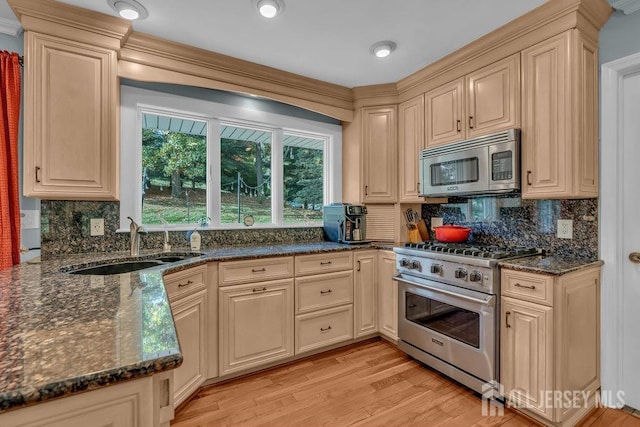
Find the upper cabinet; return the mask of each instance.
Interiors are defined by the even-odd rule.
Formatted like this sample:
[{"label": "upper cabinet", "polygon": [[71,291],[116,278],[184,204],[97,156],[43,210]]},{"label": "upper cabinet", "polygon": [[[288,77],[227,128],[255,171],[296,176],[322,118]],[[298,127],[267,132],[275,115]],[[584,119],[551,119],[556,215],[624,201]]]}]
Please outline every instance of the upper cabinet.
[{"label": "upper cabinet", "polygon": [[419,196],[420,187],[419,178],[419,152],[424,148],[424,94],[404,102],[399,105],[398,114],[398,136],[399,158],[399,180],[400,202],[408,203],[423,203],[424,199]]},{"label": "upper cabinet", "polygon": [[46,199],[79,200],[118,200],[119,146],[117,115],[119,106],[116,51],[110,49],[39,33],[28,30],[25,34],[26,66],[24,140],[24,196]]},{"label": "upper cabinet", "polygon": [[522,187],[523,198],[551,199],[556,198],[586,198],[598,196],[598,90],[597,78],[598,68],[597,45],[586,38],[578,30],[570,30],[522,51],[523,74]]},{"label": "upper cabinet", "polygon": [[117,200],[119,195],[119,100],[118,55],[125,39],[131,33],[131,23],[122,19],[48,0],[8,0],[9,4],[24,28],[25,63],[24,82],[24,129],[23,192],[25,196],[47,199],[70,200]]},{"label": "upper cabinet", "polygon": [[515,54],[449,83],[428,91],[425,95],[425,108],[426,146],[429,147],[483,135],[510,128],[519,127],[520,121],[520,54]]},{"label": "upper cabinet", "polygon": [[[366,107],[362,109],[362,169],[363,199],[364,203],[395,203],[397,199],[397,117],[397,106],[388,106]],[[343,159],[347,163],[352,159]]]}]

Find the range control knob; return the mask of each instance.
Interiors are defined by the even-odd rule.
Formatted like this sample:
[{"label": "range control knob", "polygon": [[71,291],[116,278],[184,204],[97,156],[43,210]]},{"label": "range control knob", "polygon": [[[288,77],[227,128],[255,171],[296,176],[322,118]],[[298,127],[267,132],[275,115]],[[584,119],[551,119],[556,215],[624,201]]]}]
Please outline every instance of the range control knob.
[{"label": "range control knob", "polygon": [[403,267],[410,268],[411,262],[407,259],[401,259],[400,262],[400,266]]},{"label": "range control knob", "polygon": [[456,269],[454,274],[455,278],[460,279],[466,279],[467,275],[467,271],[461,268],[457,269]]},{"label": "range control knob", "polygon": [[472,282],[481,282],[482,280],[482,275],[480,272],[476,271],[472,271],[469,276],[469,280]]},{"label": "range control knob", "polygon": [[410,268],[413,269],[420,271],[422,270],[422,267],[420,262],[414,260]]},{"label": "range control knob", "polygon": [[432,264],[430,267],[430,273],[435,274],[441,274],[442,272],[442,266],[437,264]]}]

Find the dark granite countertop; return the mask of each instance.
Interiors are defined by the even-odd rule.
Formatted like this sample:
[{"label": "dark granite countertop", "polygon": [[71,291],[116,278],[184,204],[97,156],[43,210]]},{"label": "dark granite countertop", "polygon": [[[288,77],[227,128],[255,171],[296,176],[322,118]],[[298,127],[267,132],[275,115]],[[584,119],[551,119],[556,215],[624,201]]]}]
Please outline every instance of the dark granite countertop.
[{"label": "dark granite countertop", "polygon": [[525,257],[507,261],[503,261],[499,263],[500,267],[508,269],[536,273],[554,275],[562,275],[585,268],[599,266],[603,265],[603,261],[599,260],[578,258],[571,258],[555,256],[536,256],[532,257]]},{"label": "dark granite countertop", "polygon": [[[178,367],[182,359],[162,275],[208,262],[330,252],[371,248],[387,248],[389,244],[367,244],[349,245],[326,242],[309,243],[203,249],[200,256],[131,273],[103,276],[72,275],[60,272],[65,266],[93,266],[102,261],[131,259],[128,253],[92,253],[54,257],[40,262],[34,260],[0,272],[0,412],[135,378]],[[159,251],[142,254],[138,259],[148,258]]]}]

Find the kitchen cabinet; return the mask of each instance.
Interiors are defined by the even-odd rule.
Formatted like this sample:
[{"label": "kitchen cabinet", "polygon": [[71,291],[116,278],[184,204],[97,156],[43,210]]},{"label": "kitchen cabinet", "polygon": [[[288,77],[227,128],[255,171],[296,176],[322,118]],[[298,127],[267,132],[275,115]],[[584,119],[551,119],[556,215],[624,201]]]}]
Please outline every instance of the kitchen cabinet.
[{"label": "kitchen cabinet", "polygon": [[401,203],[424,203],[424,199],[419,196],[420,192],[420,187],[419,158],[420,152],[425,146],[424,141],[425,137],[424,120],[424,95],[420,95],[400,104],[398,108],[398,121],[399,173],[399,198]]},{"label": "kitchen cabinet", "polygon": [[119,86],[117,75],[117,52],[111,49],[31,31],[25,31],[25,51],[28,59],[25,63],[25,85],[24,108],[24,196],[46,199],[73,200],[117,200],[119,196],[119,138],[118,134]]},{"label": "kitchen cabinet", "polygon": [[[362,109],[362,144],[361,163],[363,191],[363,203],[396,203],[397,197],[397,105],[388,106],[366,107]],[[344,159],[346,163],[354,159]]]},{"label": "kitchen cabinet", "polygon": [[118,427],[153,426],[168,427],[170,421],[174,416],[174,409],[172,388],[173,380],[172,371],[166,371],[151,376],[120,383],[60,399],[47,401],[36,405],[14,410],[0,414],[0,423],[3,427],[34,426],[61,427],[95,427],[108,425]]},{"label": "kitchen cabinet", "polygon": [[381,250],[378,253],[377,277],[378,275],[378,317],[379,333],[394,342],[398,339],[397,323],[398,325],[398,293],[397,282],[393,280],[396,270],[396,256],[393,251]]},{"label": "kitchen cabinet", "polygon": [[164,279],[165,285],[169,299],[183,359],[182,365],[174,370],[174,396],[175,404],[179,405],[198,389],[201,384],[208,378],[208,315],[207,266],[203,265],[166,275]]},{"label": "kitchen cabinet", "polygon": [[523,50],[522,55],[523,81],[522,156],[522,197],[540,199],[590,198],[598,196],[598,61],[597,44],[588,39],[577,30],[570,30]]},{"label": "kitchen cabinet", "polygon": [[519,127],[520,123],[520,55],[516,54],[496,62],[456,80],[429,91],[425,95],[425,107],[426,147],[431,147],[465,139],[484,135],[510,128]]},{"label": "kitchen cabinet", "polygon": [[[554,422],[558,425],[573,425],[593,407],[595,391],[600,387],[599,370],[599,324],[600,320],[599,285],[600,269],[591,267],[560,276],[556,276],[509,270],[502,270],[501,347],[501,379],[506,399],[534,418],[544,423]],[[572,393],[569,399],[578,398],[576,403],[555,400],[549,396],[565,392]],[[588,402],[580,401],[587,394],[592,398]]]},{"label": "kitchen cabinet", "polygon": [[377,309],[378,292],[377,285],[377,250],[363,250],[355,252],[354,261],[354,291],[355,321],[354,325],[356,338],[378,332]]},{"label": "kitchen cabinet", "polygon": [[[220,331],[219,344],[220,376],[252,368],[289,357],[294,355],[293,340],[294,325],[293,321],[294,291],[293,278],[219,287],[219,319]],[[220,269],[224,268],[225,263],[220,263]]]},{"label": "kitchen cabinet", "polygon": [[352,252],[338,252],[295,256],[295,353],[299,354],[342,342],[353,338],[354,316],[353,318],[354,286],[353,257]]}]

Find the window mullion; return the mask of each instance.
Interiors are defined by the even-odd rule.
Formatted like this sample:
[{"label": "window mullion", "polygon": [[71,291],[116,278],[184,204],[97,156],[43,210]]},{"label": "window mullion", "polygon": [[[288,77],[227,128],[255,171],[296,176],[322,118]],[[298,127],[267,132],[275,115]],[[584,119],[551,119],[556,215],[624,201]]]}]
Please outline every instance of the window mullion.
[{"label": "window mullion", "polygon": [[272,205],[272,222],[280,227],[284,222],[283,217],[284,213],[283,208],[284,203],[283,188],[283,143],[284,133],[282,129],[276,129],[273,134],[271,175],[271,185],[272,189],[271,193]]},{"label": "window mullion", "polygon": [[221,149],[220,126],[220,121],[216,119],[208,119],[207,142],[207,209],[208,215],[211,219],[211,226],[218,227],[221,223]]}]

